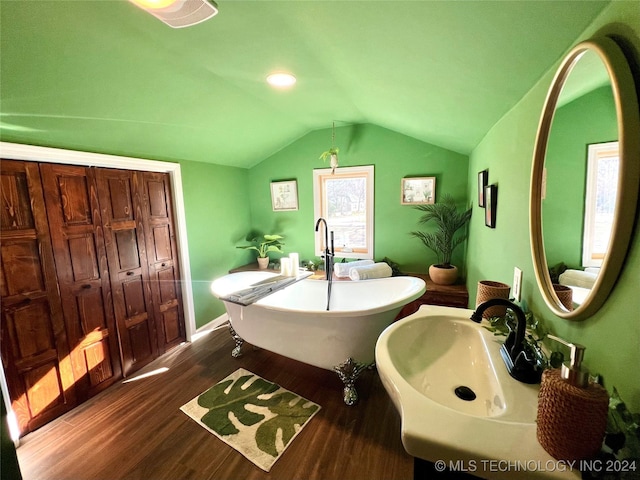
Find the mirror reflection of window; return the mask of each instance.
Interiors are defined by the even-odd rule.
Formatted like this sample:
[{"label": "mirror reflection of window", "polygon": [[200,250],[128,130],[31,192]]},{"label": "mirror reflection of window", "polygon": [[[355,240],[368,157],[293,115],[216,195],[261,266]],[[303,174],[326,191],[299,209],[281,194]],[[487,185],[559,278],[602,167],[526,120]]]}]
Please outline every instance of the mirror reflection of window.
[{"label": "mirror reflection of window", "polygon": [[588,146],[588,158],[585,207],[583,253],[583,266],[588,267],[601,267],[610,240],[615,210],[618,184],[619,158],[618,141],[599,144],[592,144]]}]

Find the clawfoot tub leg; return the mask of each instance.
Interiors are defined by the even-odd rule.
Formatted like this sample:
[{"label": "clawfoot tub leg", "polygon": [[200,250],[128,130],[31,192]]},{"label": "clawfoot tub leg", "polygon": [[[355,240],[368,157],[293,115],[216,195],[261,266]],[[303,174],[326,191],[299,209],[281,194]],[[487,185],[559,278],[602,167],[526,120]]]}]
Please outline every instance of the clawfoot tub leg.
[{"label": "clawfoot tub leg", "polygon": [[334,367],[333,369],[344,383],[343,397],[344,403],[352,407],[358,400],[358,395],[355,386],[355,381],[363,370],[369,366],[356,361],[350,357],[344,362]]},{"label": "clawfoot tub leg", "polygon": [[233,358],[237,358],[241,356],[242,355],[241,350],[242,344],[243,346],[244,341],[235,331],[232,326],[230,322],[229,323],[229,330],[231,335],[235,342],[235,348],[233,349],[231,354]]}]

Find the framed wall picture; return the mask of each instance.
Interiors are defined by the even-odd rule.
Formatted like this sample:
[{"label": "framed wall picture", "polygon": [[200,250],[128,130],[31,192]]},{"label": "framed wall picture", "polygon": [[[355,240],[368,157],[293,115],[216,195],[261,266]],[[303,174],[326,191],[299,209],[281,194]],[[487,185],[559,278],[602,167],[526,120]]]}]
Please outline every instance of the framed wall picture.
[{"label": "framed wall picture", "polygon": [[491,228],[495,228],[496,222],[497,200],[497,185],[487,185],[484,190],[485,208],[485,225]]},{"label": "framed wall picture", "polygon": [[401,178],[401,205],[431,204],[435,203],[435,177],[410,177],[410,178]]},{"label": "framed wall picture", "polygon": [[288,181],[271,182],[271,191],[272,207],[273,211],[291,211],[298,210],[297,180],[292,180]]},{"label": "framed wall picture", "polygon": [[488,170],[486,169],[478,173],[478,203],[479,207],[485,207],[485,188],[488,182]]}]

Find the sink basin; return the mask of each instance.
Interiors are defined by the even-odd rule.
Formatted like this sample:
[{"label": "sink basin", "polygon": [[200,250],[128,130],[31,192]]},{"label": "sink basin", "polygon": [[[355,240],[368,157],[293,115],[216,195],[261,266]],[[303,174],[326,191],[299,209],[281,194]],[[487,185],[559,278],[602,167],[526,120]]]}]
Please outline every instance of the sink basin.
[{"label": "sink basin", "polygon": [[[414,314],[390,325],[380,336],[376,345],[376,365],[383,384],[402,418],[401,437],[405,449],[410,455],[431,461],[462,462],[453,465],[472,465],[476,468],[470,471],[474,475],[485,478],[580,478],[579,472],[557,467],[557,461],[547,453],[537,441],[535,425],[539,385],[529,385],[517,381],[510,376],[500,355],[500,349],[505,337],[495,336],[481,325],[469,320],[472,310],[425,305]],[[520,462],[506,465],[525,467],[500,469],[494,461]],[[551,464],[555,468],[543,468]]]},{"label": "sink basin", "polygon": [[[484,417],[506,416],[505,395],[499,382],[496,369],[501,368],[502,361],[495,366],[492,358],[488,353],[495,339],[486,337],[476,324],[468,319],[460,319],[444,316],[428,318],[428,323],[422,317],[406,323],[389,334],[387,345],[391,362],[404,380],[419,393],[444,406],[466,414]],[[533,419],[525,415],[521,420],[528,421]],[[535,420],[535,408],[532,413]]]}]

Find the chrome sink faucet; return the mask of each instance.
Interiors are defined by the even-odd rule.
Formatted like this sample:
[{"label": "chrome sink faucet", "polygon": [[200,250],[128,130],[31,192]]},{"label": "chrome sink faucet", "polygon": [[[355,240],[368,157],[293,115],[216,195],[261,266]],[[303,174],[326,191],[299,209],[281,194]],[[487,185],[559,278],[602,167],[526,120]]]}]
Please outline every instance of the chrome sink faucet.
[{"label": "chrome sink faucet", "polygon": [[536,363],[534,356],[530,354],[525,347],[526,319],[524,312],[518,305],[509,300],[501,298],[493,298],[479,305],[470,317],[473,322],[480,323],[482,320],[482,315],[489,307],[500,305],[508,308],[516,315],[516,324],[515,331],[509,326],[510,332],[505,342],[501,348],[500,352],[506,367],[510,375],[517,380],[526,383],[532,384],[540,382],[542,371]]},{"label": "chrome sink faucet", "polygon": [[316,221],[315,230],[318,233],[321,223],[324,223],[324,233],[325,239],[324,243],[325,247],[323,257],[324,261],[325,277],[328,282],[327,301],[327,305],[326,310],[329,312],[331,296],[331,291],[333,276],[333,268],[335,252],[334,247],[334,232],[331,230],[331,247],[329,250],[329,237],[327,221],[321,217]]}]

